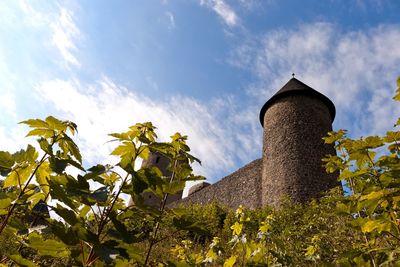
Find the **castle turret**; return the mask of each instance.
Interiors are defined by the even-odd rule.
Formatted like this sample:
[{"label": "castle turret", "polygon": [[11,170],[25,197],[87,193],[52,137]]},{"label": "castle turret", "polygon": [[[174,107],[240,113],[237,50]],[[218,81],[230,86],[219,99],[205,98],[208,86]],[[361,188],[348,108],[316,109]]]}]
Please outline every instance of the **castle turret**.
[{"label": "castle turret", "polygon": [[[170,179],[172,173],[168,169],[170,162],[168,158],[164,156],[159,153],[151,151],[147,159],[143,161],[141,167],[146,168],[157,167],[161,172],[165,179]],[[161,203],[158,197],[156,197],[153,193],[149,192],[143,192],[142,195],[144,199],[144,203],[158,208]],[[181,191],[174,195],[169,195],[166,201],[166,205],[178,200],[182,199],[182,195],[183,191]],[[130,200],[130,206],[134,203]]]},{"label": "castle turret", "polygon": [[260,121],[264,129],[263,140],[262,193],[262,205],[278,206],[282,197],[287,195],[297,202],[304,202],[312,198],[317,198],[321,192],[328,190],[338,185],[337,174],[326,174],[321,159],[328,154],[335,154],[334,146],[324,144],[322,137],[326,136],[328,131],[332,131],[332,125],[335,115],[334,103],[325,96],[295,78],[293,78],[265,103],[260,112]]}]

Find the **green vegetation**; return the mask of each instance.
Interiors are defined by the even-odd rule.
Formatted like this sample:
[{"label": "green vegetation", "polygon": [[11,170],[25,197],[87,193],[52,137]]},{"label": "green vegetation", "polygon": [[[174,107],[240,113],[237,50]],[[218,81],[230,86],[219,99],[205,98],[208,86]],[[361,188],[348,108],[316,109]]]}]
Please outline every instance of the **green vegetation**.
[{"label": "green vegetation", "polygon": [[[346,197],[338,187],[319,199],[302,205],[283,200],[281,209],[275,210],[267,207],[260,210],[248,210],[241,207],[235,212],[215,204],[200,206],[181,207],[170,209],[165,205],[168,194],[174,194],[183,189],[186,181],[204,179],[192,174],[191,164],[199,160],[190,155],[185,136],[176,133],[167,144],[156,142],[155,127],[150,123],[136,124],[123,133],[115,133],[110,135],[117,144],[112,154],[120,158],[118,165],[95,165],[87,170],[83,168],[81,153],[72,138],[78,127],[70,121],[61,121],[51,116],[43,120],[37,119],[21,122],[32,128],[27,136],[38,136],[37,148],[31,145],[15,153],[0,151],[0,173],[3,178],[0,185],[0,266],[18,265],[25,266],[249,266],[400,266],[400,131],[389,131],[383,136],[371,136],[355,140],[348,138],[344,130],[330,133],[325,139],[326,143],[335,144],[338,154],[324,159],[327,171],[340,173],[339,179],[348,185],[352,193]],[[137,159],[146,159],[150,151],[155,151],[169,158],[171,177],[165,178],[157,167],[136,169]],[[161,205],[157,208],[145,205],[141,196],[142,192],[152,192],[160,199]],[[49,217],[47,212],[38,210],[39,203],[46,203],[49,210],[58,216]],[[122,197],[123,193],[131,196],[135,204],[128,207]],[[78,169],[80,174],[71,176],[71,168]],[[400,87],[394,99],[400,101]]]}]

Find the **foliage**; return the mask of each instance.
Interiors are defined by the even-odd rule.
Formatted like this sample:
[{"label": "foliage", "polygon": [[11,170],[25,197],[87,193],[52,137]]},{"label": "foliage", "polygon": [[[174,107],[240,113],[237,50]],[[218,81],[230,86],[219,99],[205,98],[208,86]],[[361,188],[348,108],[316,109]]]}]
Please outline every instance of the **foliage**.
[{"label": "foliage", "polygon": [[[64,258],[66,265],[91,266],[98,262],[104,264],[122,264],[133,263],[146,265],[151,261],[150,256],[153,248],[161,237],[159,233],[166,211],[165,203],[169,194],[175,194],[183,189],[186,181],[201,179],[203,177],[193,176],[190,164],[198,160],[189,154],[189,148],[186,144],[186,137],[179,134],[172,135],[170,143],[156,143],[155,127],[150,123],[136,124],[123,133],[110,134],[118,144],[111,154],[120,158],[118,166],[104,165],[97,165],[85,170],[82,165],[82,159],[79,149],[70,136],[75,134],[77,126],[69,121],[62,121],[50,116],[44,120],[36,119],[21,122],[32,129],[26,136],[38,136],[38,146],[41,151],[30,145],[25,149],[12,154],[8,152],[0,152],[0,173],[5,177],[0,194],[0,213],[1,217],[0,232],[2,239],[14,244],[7,250],[2,250],[2,262],[12,262],[25,266],[35,266],[35,257],[24,258],[23,250],[34,251],[43,260],[47,258]],[[164,177],[157,167],[136,169],[135,164],[139,158],[146,159],[152,150],[169,158],[171,177]],[[160,199],[160,209],[144,205],[142,195],[144,191],[151,192]],[[129,227],[133,220],[147,220],[149,231],[145,233],[139,229]],[[47,211],[33,212],[43,203],[62,220],[48,218]],[[121,194],[128,194],[134,201],[134,205],[126,206]],[[181,222],[182,214],[169,212],[174,222]],[[186,218],[187,223],[183,225],[177,224],[178,228],[185,229],[190,226],[190,218]],[[71,175],[71,167],[79,170],[79,174],[75,176]],[[132,244],[139,244],[147,249],[139,249]],[[38,224],[39,220],[46,223]]]},{"label": "foliage", "polygon": [[[324,159],[327,172],[337,172],[341,181],[352,191],[346,197],[338,187],[321,198],[304,204],[293,203],[287,198],[278,209],[265,208],[256,210],[250,210],[240,207],[234,212],[215,203],[204,206],[193,205],[170,208],[166,206],[168,195],[182,191],[186,181],[203,179],[192,174],[191,163],[200,161],[191,155],[184,136],[175,133],[167,144],[156,142],[155,127],[150,123],[135,124],[127,132],[109,134],[117,144],[112,154],[120,159],[116,166],[99,164],[87,169],[82,166],[83,160],[78,147],[72,139],[78,128],[73,122],[59,120],[50,116],[44,120],[36,119],[21,122],[32,128],[26,136],[38,136],[38,146],[28,145],[26,149],[13,153],[0,150],[0,175],[4,177],[0,182],[0,266],[16,264],[22,266],[267,266],[400,266],[400,131],[388,131],[384,136],[370,136],[358,139],[348,138],[345,129],[330,133],[324,139],[327,144],[334,144],[338,153]],[[159,168],[137,167],[139,159],[146,159],[151,151],[159,153],[169,158],[169,176],[165,178]],[[143,192],[151,192],[159,199],[160,207],[146,205],[142,196]],[[132,198],[134,205],[126,205],[122,195],[127,195]],[[400,78],[394,99],[400,102]],[[48,216],[49,211],[56,216]],[[400,125],[400,118],[395,126]]]}]

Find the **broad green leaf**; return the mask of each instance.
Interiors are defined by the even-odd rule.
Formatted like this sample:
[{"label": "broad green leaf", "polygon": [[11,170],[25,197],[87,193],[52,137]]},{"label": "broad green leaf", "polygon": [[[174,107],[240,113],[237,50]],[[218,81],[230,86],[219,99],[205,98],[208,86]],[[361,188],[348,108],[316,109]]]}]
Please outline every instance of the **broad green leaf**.
[{"label": "broad green leaf", "polygon": [[61,241],[67,245],[72,246],[73,246],[79,243],[79,240],[72,228],[67,225],[66,225],[61,222],[53,220],[51,220],[50,223],[50,227],[53,234],[58,237]]},{"label": "broad green leaf", "polygon": [[313,256],[317,251],[317,247],[313,245],[311,245],[307,247],[306,251],[305,256]]},{"label": "broad green leaf", "polygon": [[396,94],[394,95],[393,99],[397,101],[400,101],[400,88],[396,90]]},{"label": "broad green leaf", "polygon": [[11,170],[15,162],[12,155],[8,152],[4,151],[0,151],[0,175],[6,176]]},{"label": "broad green leaf", "polygon": [[122,168],[126,168],[129,164],[134,170],[134,165],[136,157],[136,149],[135,145],[131,142],[124,142],[112,151],[111,155],[115,155],[120,157],[120,163],[119,163]]},{"label": "broad green leaf", "polygon": [[49,157],[50,167],[54,172],[58,174],[62,174],[67,166],[68,165],[68,161],[64,159],[61,159],[57,157],[51,157],[50,159]]},{"label": "broad green leaf", "polygon": [[388,193],[384,190],[379,190],[381,191],[374,191],[372,192],[367,195],[362,196],[360,199],[361,200],[366,200],[379,199],[386,195]]},{"label": "broad green leaf", "polygon": [[237,256],[232,256],[226,260],[225,261],[223,265],[223,267],[233,267],[236,262]]},{"label": "broad green leaf", "polygon": [[30,120],[22,121],[21,120],[20,124],[25,124],[32,128],[47,128],[49,127],[48,123],[42,120],[38,119],[28,119]]},{"label": "broad green leaf", "polygon": [[379,220],[370,220],[365,223],[361,228],[362,232],[366,233],[370,233],[371,232],[376,231],[379,233],[384,232],[382,231],[390,232],[390,231],[392,228],[391,222],[381,219],[377,219]]},{"label": "broad green leaf", "polygon": [[87,205],[82,205],[84,206],[80,209],[79,213],[79,217],[84,218],[91,209],[91,207]]},{"label": "broad green leaf", "polygon": [[50,129],[37,128],[32,130],[26,135],[26,137],[33,136],[39,136],[45,138],[50,138],[54,136],[55,134],[55,132],[54,131]]},{"label": "broad green leaf", "polygon": [[240,222],[235,222],[235,224],[234,224],[229,228],[234,231],[231,233],[234,235],[240,235],[242,231],[243,225],[243,224],[238,223]]},{"label": "broad green leaf", "polygon": [[50,190],[50,195],[52,199],[59,200],[68,206],[73,209],[77,208],[77,206],[79,206],[74,198],[71,198],[70,194],[66,194],[68,193],[64,190],[64,181],[66,184],[66,180],[65,176],[60,175],[58,176],[53,176],[51,180],[49,180]]},{"label": "broad green leaf", "polygon": [[67,246],[63,243],[53,239],[49,239],[45,240],[42,236],[36,233],[31,233],[28,238],[28,246],[36,250],[40,255],[45,256],[50,256],[59,258],[60,257],[67,257],[70,255],[70,251],[69,251]]},{"label": "broad green leaf", "polygon": [[49,188],[48,179],[50,179],[51,171],[48,161],[45,161],[40,165],[35,174],[36,178],[36,180],[44,193],[46,194],[49,192]]},{"label": "broad green leaf", "polygon": [[81,239],[90,243],[96,244],[100,243],[99,242],[97,235],[92,232],[88,229],[86,228],[88,227],[80,224],[76,224],[70,228],[76,233],[77,237]]},{"label": "broad green leaf", "polygon": [[4,199],[0,199],[0,209],[4,209],[10,206],[12,201],[12,199],[8,198],[2,198]]},{"label": "broad green leaf", "polygon": [[40,138],[38,141],[40,147],[43,151],[49,155],[53,155],[53,149],[49,142],[44,138]]},{"label": "broad green leaf", "polygon": [[22,257],[21,255],[10,255],[9,258],[17,264],[19,265],[17,266],[28,267],[38,267],[38,265],[37,265],[31,261]]},{"label": "broad green leaf", "polygon": [[45,194],[41,193],[43,192],[37,192],[39,193],[35,193],[30,196],[29,196],[28,200],[29,202],[29,206],[31,209],[40,201],[45,199]]},{"label": "broad green leaf", "polygon": [[78,223],[79,223],[79,221],[76,216],[74,211],[67,209],[58,204],[57,203],[57,207],[53,208],[54,211],[69,224],[72,226]]},{"label": "broad green leaf", "polygon": [[59,131],[63,131],[65,132],[67,127],[63,122],[57,119],[52,116],[48,116],[45,120],[47,123],[49,128],[55,130]]},{"label": "broad green leaf", "polygon": [[169,183],[166,183],[163,189],[164,192],[169,194],[174,195],[183,190],[185,186],[185,181],[173,181]]},{"label": "broad green leaf", "polygon": [[103,202],[103,203],[107,201],[108,197],[108,188],[104,186],[99,188],[92,193],[90,194],[90,198],[94,199],[97,202]]},{"label": "broad green leaf", "polygon": [[78,147],[71,138],[66,135],[62,135],[64,136],[58,141],[59,146],[61,147],[65,154],[66,154],[70,153],[73,157],[81,163],[82,163],[82,158]]},{"label": "broad green leaf", "polygon": [[32,163],[36,161],[38,156],[38,152],[36,150],[33,146],[29,144],[25,150],[21,149],[20,151],[14,153],[13,156],[13,157],[17,163],[27,162],[31,162]]},{"label": "broad green leaf", "polygon": [[31,174],[33,170],[33,165],[30,164],[26,166],[21,168],[15,168],[4,181],[4,187],[10,187],[15,186],[22,185],[27,181]]},{"label": "broad green leaf", "polygon": [[338,203],[336,206],[336,212],[340,213],[339,214],[341,213],[350,214],[350,210],[351,210],[349,206],[343,203]]}]

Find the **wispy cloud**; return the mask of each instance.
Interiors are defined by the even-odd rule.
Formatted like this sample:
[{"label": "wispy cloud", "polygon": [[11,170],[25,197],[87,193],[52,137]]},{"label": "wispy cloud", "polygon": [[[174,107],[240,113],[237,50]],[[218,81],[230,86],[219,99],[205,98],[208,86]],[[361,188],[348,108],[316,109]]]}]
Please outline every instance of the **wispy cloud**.
[{"label": "wispy cloud", "polygon": [[171,12],[167,11],[166,10],[165,15],[167,19],[167,26],[169,30],[171,30],[175,28],[176,26],[175,22],[175,18],[174,16]]},{"label": "wispy cloud", "polygon": [[73,12],[63,7],[60,7],[59,15],[57,20],[51,23],[51,28],[53,33],[52,38],[52,42],[59,51],[64,60],[69,64],[76,66],[81,66],[79,62],[73,53],[73,51],[77,50],[75,40],[80,37],[80,32],[73,19]]},{"label": "wispy cloud", "polygon": [[231,55],[229,62],[233,65],[251,70],[259,79],[250,87],[249,92],[256,97],[264,99],[268,98],[288,80],[292,72],[302,80],[332,98],[337,106],[338,113],[336,126],[349,128],[358,135],[381,133],[385,130],[391,128],[396,117],[400,115],[400,107],[391,100],[394,90],[394,83],[400,72],[399,68],[400,64],[400,25],[384,25],[363,31],[342,32],[336,25],[325,23],[304,24],[295,29],[271,31],[260,37],[248,40],[236,49]]},{"label": "wispy cloud", "polygon": [[229,26],[235,26],[239,24],[240,20],[238,16],[234,10],[228,4],[223,1],[225,0],[200,0],[200,4],[207,7],[212,9],[216,14],[222,18],[225,23]]},{"label": "wispy cloud", "polygon": [[[193,154],[201,159],[203,167],[197,166],[196,171],[208,177],[214,177],[233,169],[237,160],[249,161],[249,155],[259,154],[261,150],[254,150],[255,144],[249,136],[249,129],[253,127],[243,123],[237,128],[238,122],[247,120],[240,116],[240,109],[236,112],[231,112],[235,105],[233,99],[217,100],[205,104],[191,98],[178,96],[172,97],[164,101],[155,101],[149,98],[138,95],[127,89],[116,84],[107,77],[104,77],[94,84],[82,84],[78,81],[60,80],[52,80],[44,82],[37,87],[37,92],[60,112],[60,116],[74,121],[78,124],[79,136],[79,143],[88,161],[92,164],[96,162],[105,162],[110,160],[109,155],[112,144],[105,144],[109,140],[108,133],[119,131],[125,131],[127,127],[137,122],[152,121],[158,128],[158,134],[161,141],[167,141],[170,135],[178,131],[189,136],[189,144],[193,150]],[[258,134],[261,134],[261,127],[258,127]],[[256,139],[261,141],[261,135]],[[224,120],[221,120],[220,116],[224,116]],[[248,114],[242,114],[245,118]]]}]

